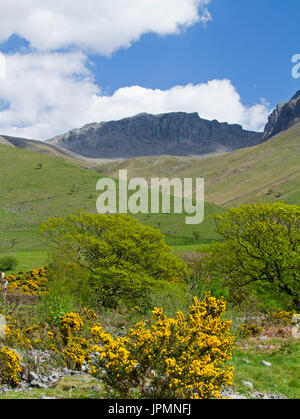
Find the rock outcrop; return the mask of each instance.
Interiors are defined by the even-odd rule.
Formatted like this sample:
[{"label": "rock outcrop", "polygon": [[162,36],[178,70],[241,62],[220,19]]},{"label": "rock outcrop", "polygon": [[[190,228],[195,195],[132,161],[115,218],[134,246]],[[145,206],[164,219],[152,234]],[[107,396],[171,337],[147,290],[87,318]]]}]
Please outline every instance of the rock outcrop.
[{"label": "rock outcrop", "polygon": [[234,125],[201,119],[197,113],[190,114],[181,112],[157,115],[141,114],[133,117],[115,121],[89,124],[80,129],[75,129],[63,135],[56,137],[48,142],[89,158],[127,158],[144,156],[173,155],[185,156],[192,155],[203,155],[216,152],[231,151],[242,148],[256,145],[263,141],[262,133],[246,131],[239,125]]},{"label": "rock outcrop", "polygon": [[280,104],[276,108],[269,117],[269,119],[265,129],[263,137],[265,141],[274,136],[282,131],[286,130],[298,122],[300,122],[300,89],[292,98],[289,102]]}]

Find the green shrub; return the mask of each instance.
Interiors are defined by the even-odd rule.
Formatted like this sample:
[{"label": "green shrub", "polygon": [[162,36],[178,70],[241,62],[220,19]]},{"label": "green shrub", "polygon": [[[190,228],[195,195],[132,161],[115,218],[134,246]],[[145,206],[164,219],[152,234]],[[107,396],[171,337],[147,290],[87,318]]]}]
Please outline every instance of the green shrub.
[{"label": "green shrub", "polygon": [[1,256],[0,259],[0,272],[7,272],[12,270],[17,266],[17,262],[18,263],[16,258],[12,256]]},{"label": "green shrub", "polygon": [[212,277],[225,279],[234,294],[244,288],[251,291],[255,290],[257,295],[267,296],[271,300],[279,300],[281,304],[294,307],[300,307],[300,207],[280,203],[262,203],[255,205],[248,205],[229,210],[226,214],[216,217],[217,232],[223,236],[224,242],[212,245],[208,262],[208,269]]},{"label": "green shrub", "polygon": [[246,323],[244,323],[240,325],[240,332],[242,336],[246,338],[253,337],[257,336],[262,333],[263,329],[263,328],[255,323],[250,323],[252,324]]},{"label": "green shrub", "polygon": [[37,304],[36,308],[37,314],[39,319],[48,323],[51,325],[57,326],[60,322],[60,317],[65,315],[68,313],[76,311],[77,308],[76,301],[73,296],[68,293],[62,294],[59,290],[55,289],[51,289],[50,293],[42,297],[41,301]]}]

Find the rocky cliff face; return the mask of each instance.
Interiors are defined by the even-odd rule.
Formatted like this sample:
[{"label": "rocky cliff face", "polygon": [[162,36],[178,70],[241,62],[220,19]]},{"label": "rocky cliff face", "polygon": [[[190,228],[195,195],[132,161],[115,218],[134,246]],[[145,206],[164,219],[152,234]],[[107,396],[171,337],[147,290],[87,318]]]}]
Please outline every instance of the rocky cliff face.
[{"label": "rocky cliff face", "polygon": [[293,125],[300,121],[300,89],[292,98],[289,102],[278,105],[276,109],[272,113],[269,117],[269,119],[264,132],[264,140],[267,140],[280,132],[285,130],[289,128]]},{"label": "rocky cliff face", "polygon": [[54,144],[86,157],[95,158],[126,158],[142,156],[173,155],[203,155],[223,151],[230,151],[255,145],[263,141],[262,134],[243,130],[241,126],[201,119],[197,113],[189,114],[181,112],[157,115],[143,114],[117,121],[90,124],[80,129],[76,129],[50,140],[49,144]]}]

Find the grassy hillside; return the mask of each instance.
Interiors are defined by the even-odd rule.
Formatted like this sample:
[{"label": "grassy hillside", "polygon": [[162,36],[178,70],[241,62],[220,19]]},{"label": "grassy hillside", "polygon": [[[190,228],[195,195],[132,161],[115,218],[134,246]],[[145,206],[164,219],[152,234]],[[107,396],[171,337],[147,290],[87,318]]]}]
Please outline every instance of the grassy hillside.
[{"label": "grassy hillside", "polygon": [[129,177],[140,176],[150,178],[154,176],[181,177],[204,177],[206,182],[206,200],[215,204],[228,207],[240,205],[246,203],[253,203],[259,201],[284,200],[290,203],[298,203],[300,199],[300,122],[287,131],[280,134],[268,141],[257,146],[221,155],[217,155],[206,158],[196,157],[174,157],[168,156],[137,158],[118,163],[102,169],[104,173],[113,177],[117,176],[119,169],[128,169]]},{"label": "grassy hillside", "polygon": [[[75,166],[65,161],[45,155],[22,149],[0,145],[0,253],[12,253],[17,252],[26,266],[34,265],[39,261],[44,264],[46,247],[39,240],[37,231],[40,223],[46,220],[51,216],[63,216],[81,209],[88,212],[96,212],[96,201],[98,194],[96,190],[96,184],[99,178],[99,174],[93,171]],[[200,235],[199,243],[206,243],[217,238],[213,230],[212,220],[208,220],[199,226],[185,226],[184,215],[170,215],[139,215],[138,218],[144,223],[160,229],[166,234],[168,244],[173,245],[184,246],[197,244],[192,232],[199,231]],[[206,216],[214,214],[221,209],[207,203],[206,208]]]},{"label": "grassy hillside", "polygon": [[259,201],[284,200],[289,203],[298,203],[300,199],[300,150],[299,146],[300,132],[300,122],[287,131],[279,134],[268,141],[257,146],[228,153],[203,157],[196,156],[192,157],[183,157],[167,156],[134,158],[126,160],[120,159],[109,160],[103,159],[87,159],[70,152],[45,143],[13,138],[5,136],[1,138],[9,141],[16,147],[50,155],[62,159],[75,165],[92,169],[103,175],[117,178],[120,169],[127,169],[130,177],[141,176],[148,179],[152,177],[204,177],[206,182],[206,201],[225,207],[238,206],[245,203],[253,203]]},{"label": "grassy hillside", "polygon": [[95,169],[100,166],[105,168],[107,165],[111,165],[112,163],[117,164],[122,160],[120,159],[113,160],[105,159],[89,159],[74,153],[68,150],[59,147],[55,145],[51,145],[45,142],[27,139],[16,137],[4,136],[0,136],[0,144],[10,145],[17,148],[24,149],[47,155],[64,160],[76,166],[84,167],[86,168]]},{"label": "grassy hillside", "polygon": [[91,171],[74,166],[64,161],[29,151],[0,145],[0,205],[1,250],[11,247],[20,250],[39,249],[40,245],[37,239],[38,224],[52,215],[63,215],[81,208],[88,210],[94,209],[96,196],[95,186],[99,175]]}]

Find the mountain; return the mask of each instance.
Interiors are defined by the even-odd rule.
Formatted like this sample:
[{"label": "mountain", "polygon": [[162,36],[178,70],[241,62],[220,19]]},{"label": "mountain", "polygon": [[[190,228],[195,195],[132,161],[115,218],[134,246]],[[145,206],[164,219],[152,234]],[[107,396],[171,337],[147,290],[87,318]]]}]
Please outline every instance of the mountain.
[{"label": "mountain", "polygon": [[48,141],[49,144],[55,145],[89,158],[127,158],[141,156],[176,155],[184,156],[193,155],[205,155],[211,153],[230,151],[255,145],[263,141],[262,133],[247,131],[243,130],[241,126],[201,119],[197,113],[177,112],[157,115],[142,114],[116,121],[89,124],[79,129],[75,129],[65,134]]},{"label": "mountain", "polygon": [[[213,204],[206,204],[206,216],[221,210],[216,205],[224,207],[233,207],[248,203],[282,200],[294,204],[300,204],[300,124],[294,117],[290,128],[255,146],[238,150],[221,155],[207,156],[153,156],[139,157],[122,160],[87,159],[56,146],[41,142],[5,136],[0,136],[0,251],[8,248],[25,251],[32,257],[32,251],[37,252],[44,249],[38,240],[37,230],[39,223],[54,215],[62,216],[80,209],[94,213],[97,196],[96,185],[100,174],[77,166],[82,166],[95,169],[103,175],[117,177],[119,169],[128,169],[128,177],[142,177],[148,179],[155,177],[205,178],[205,200]],[[182,215],[150,215],[137,215],[142,222],[161,229],[167,236],[168,243],[173,245],[193,243],[193,230],[196,226],[186,226]],[[203,242],[215,239],[212,226],[209,221],[199,227]],[[295,94],[293,101],[298,100]]]},{"label": "mountain", "polygon": [[142,177],[148,180],[153,177],[164,177],[171,178],[175,177],[186,178],[191,178],[201,177],[205,178],[205,200],[227,208],[260,201],[269,201],[284,200],[290,204],[300,204],[300,121],[287,130],[278,134],[267,141],[256,146],[239,150],[221,155],[210,156],[205,158],[197,156],[181,157],[169,156],[147,157],[134,158],[102,167],[97,167],[101,174],[117,178],[119,170],[128,169],[128,178]]},{"label": "mountain", "polygon": [[300,90],[291,98],[290,102],[279,104],[269,117],[268,122],[265,128],[263,138],[266,140],[272,137],[282,131],[286,130],[300,121]]}]

